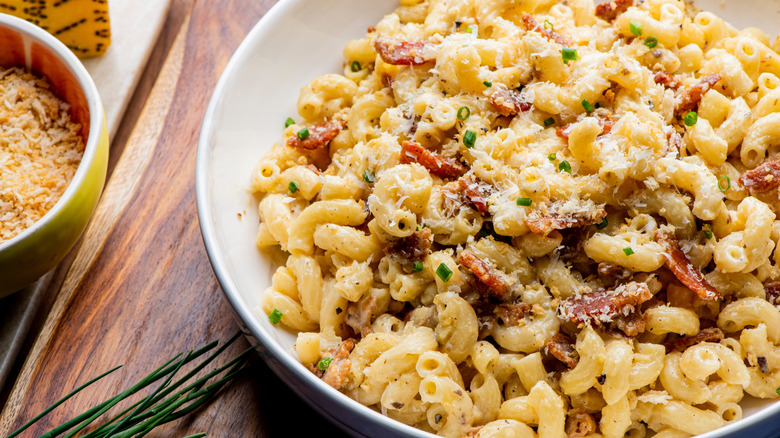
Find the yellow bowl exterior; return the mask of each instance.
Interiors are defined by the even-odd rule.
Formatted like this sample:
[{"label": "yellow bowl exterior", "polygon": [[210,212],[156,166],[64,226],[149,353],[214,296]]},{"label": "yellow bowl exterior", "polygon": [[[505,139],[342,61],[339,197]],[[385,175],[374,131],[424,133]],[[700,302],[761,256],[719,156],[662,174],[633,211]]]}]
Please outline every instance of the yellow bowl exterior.
[{"label": "yellow bowl exterior", "polygon": [[23,288],[36,280],[59,264],[73,247],[85,229],[96,207],[104,185],[107,169],[109,146],[109,138],[105,115],[103,115],[100,136],[92,161],[88,163],[81,162],[89,167],[83,180],[70,182],[78,185],[70,197],[59,199],[63,206],[55,205],[53,215],[47,215],[33,227],[40,227],[25,238],[0,252],[0,299]]}]

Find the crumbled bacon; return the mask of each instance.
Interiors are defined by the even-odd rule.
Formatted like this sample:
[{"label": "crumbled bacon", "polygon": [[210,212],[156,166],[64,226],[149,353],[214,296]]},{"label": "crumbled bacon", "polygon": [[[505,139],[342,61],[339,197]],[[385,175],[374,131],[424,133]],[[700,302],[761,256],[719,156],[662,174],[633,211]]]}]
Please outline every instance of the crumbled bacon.
[{"label": "crumbled bacon", "polygon": [[670,132],[667,136],[667,142],[668,150],[674,152],[678,154],[678,157],[683,145],[682,136],[676,132]]},{"label": "crumbled bacon", "polygon": [[345,319],[345,323],[352,328],[355,333],[359,333],[363,338],[372,332],[371,324],[371,320],[376,312],[378,307],[377,299],[372,293],[363,298],[359,301],[354,303],[349,303]]},{"label": "crumbled bacon", "polygon": [[780,159],[776,159],[760,165],[754,169],[746,171],[739,177],[739,185],[755,192],[762,193],[770,191],[780,186]]},{"label": "crumbled bacon", "polygon": [[595,14],[596,16],[606,21],[613,21],[621,14],[627,11],[633,4],[635,0],[610,0],[598,5],[597,4]]},{"label": "crumbled bacon", "polygon": [[530,217],[525,220],[525,224],[533,233],[546,235],[555,230],[561,230],[575,228],[600,223],[607,214],[607,213],[602,207],[591,211],[573,213],[563,216],[556,213],[549,213],[535,217]]},{"label": "crumbled bacon", "polygon": [[525,313],[531,310],[531,306],[526,303],[517,303],[513,304],[501,304],[495,307],[494,314],[504,324],[502,325],[515,326],[520,325],[522,320],[524,319]]},{"label": "crumbled bacon", "polygon": [[552,29],[549,29],[540,24],[533,16],[527,13],[524,13],[522,18],[523,26],[526,31],[536,31],[541,33],[545,38],[567,47],[572,45],[573,41],[567,36],[557,32]]},{"label": "crumbled bacon", "polygon": [[596,423],[593,417],[583,409],[576,409],[568,412],[566,423],[566,428],[565,430],[568,438],[583,438],[596,432]]},{"label": "crumbled bacon", "polygon": [[696,108],[701,100],[702,96],[721,79],[721,75],[717,73],[712,73],[702,78],[701,78],[699,83],[689,88],[682,91],[679,95],[679,99],[675,109],[676,113],[686,113]]},{"label": "crumbled bacon", "polygon": [[467,172],[466,167],[455,159],[444,157],[428,150],[418,143],[409,141],[403,141],[400,160],[401,164],[419,163],[429,171],[433,175],[443,178],[458,178]]},{"label": "crumbled bacon", "polygon": [[[598,122],[602,129],[601,133],[598,135],[605,135],[611,132],[614,125],[614,123],[612,120],[604,118],[598,118]],[[568,140],[570,134],[573,127],[572,123],[561,126],[556,129],[556,135],[561,138]]]},{"label": "crumbled bacon", "polygon": [[474,206],[480,213],[488,213],[488,206],[487,199],[490,194],[485,188],[472,178],[468,176],[464,176],[458,180],[459,187],[464,195]]},{"label": "crumbled bacon", "polygon": [[644,332],[646,328],[647,322],[645,314],[641,312],[633,312],[628,315],[618,315],[613,322],[613,326],[624,333],[627,337],[635,337]]},{"label": "crumbled bacon", "polygon": [[292,136],[287,139],[287,145],[291,147],[310,150],[318,149],[327,146],[331,140],[333,140],[345,126],[344,121],[337,119],[331,119],[308,129],[309,133],[308,137],[302,140],[296,135]]},{"label": "crumbled bacon", "polygon": [[504,300],[509,293],[509,285],[505,279],[505,275],[500,271],[478,257],[469,251],[462,251],[458,258],[458,262],[472,273],[478,281],[477,288],[481,294],[500,300]]},{"label": "crumbled bacon", "polygon": [[764,286],[767,301],[768,301],[772,304],[780,309],[780,281],[765,283]]},{"label": "crumbled bacon", "polygon": [[428,254],[432,243],[432,234],[429,228],[423,226],[423,228],[409,236],[400,239],[392,243],[385,248],[385,253],[390,254],[397,254],[406,259],[412,262],[419,261],[423,261]]},{"label": "crumbled bacon", "polygon": [[579,356],[575,349],[575,341],[568,336],[560,332],[556,332],[551,338],[546,345],[546,351],[551,355],[571,369],[572,368],[576,367],[579,361]]},{"label": "crumbled bacon", "polygon": [[682,87],[682,82],[673,74],[669,72],[659,72],[655,74],[654,79],[655,83],[662,85],[666,88],[677,90],[681,85]]},{"label": "crumbled bacon", "polygon": [[712,328],[706,328],[701,330],[698,334],[680,337],[669,342],[664,343],[667,352],[678,351],[683,351],[692,346],[704,342],[718,342],[724,338],[724,334],[722,330],[716,327]]},{"label": "crumbled bacon", "polygon": [[529,110],[533,107],[532,103],[527,101],[522,93],[514,89],[509,89],[503,86],[496,85],[494,90],[489,97],[490,102],[497,111],[503,116],[509,117]]},{"label": "crumbled bacon", "polygon": [[348,356],[355,346],[355,341],[352,339],[347,339],[341,343],[338,349],[331,350],[328,356],[333,359],[322,377],[323,381],[334,388],[339,389],[344,385],[351,366],[351,361]]},{"label": "crumbled bacon", "polygon": [[701,300],[718,300],[722,299],[722,295],[711,285],[706,280],[702,274],[692,263],[681,249],[676,239],[672,233],[668,232],[658,232],[658,240],[665,248],[665,261],[667,266],[678,280],[695,293]]},{"label": "crumbled bacon", "polygon": [[378,36],[374,40],[373,44],[374,48],[385,63],[393,65],[421,65],[435,60],[435,56],[431,52],[432,44],[424,41],[400,41],[396,39]]},{"label": "crumbled bacon", "polygon": [[613,290],[602,290],[569,297],[561,303],[560,312],[563,317],[573,322],[600,325],[613,322],[620,315],[627,315],[632,311],[638,311],[638,306],[650,299],[652,295],[646,284],[642,283],[631,282],[619,286]]}]

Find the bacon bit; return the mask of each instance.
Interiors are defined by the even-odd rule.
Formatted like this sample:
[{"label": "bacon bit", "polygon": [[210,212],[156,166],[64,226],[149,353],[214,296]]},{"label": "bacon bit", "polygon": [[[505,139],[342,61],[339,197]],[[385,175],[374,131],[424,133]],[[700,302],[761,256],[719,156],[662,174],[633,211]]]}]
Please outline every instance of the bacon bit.
[{"label": "bacon bit", "polygon": [[699,83],[689,88],[682,91],[679,95],[679,100],[675,109],[676,113],[686,113],[696,108],[704,94],[721,79],[721,75],[716,73],[712,73],[702,78],[701,78]]},{"label": "bacon bit", "polygon": [[739,184],[743,187],[759,193],[768,192],[780,186],[780,159],[776,159],[765,163],[751,170],[745,171],[739,178]]},{"label": "bacon bit", "polygon": [[567,47],[572,45],[573,41],[567,36],[550,29],[548,29],[541,25],[539,23],[533,16],[527,13],[524,13],[522,18],[524,29],[527,31],[536,31],[541,33],[545,37],[550,40]]},{"label": "bacon bit", "polygon": [[504,300],[507,296],[509,292],[509,286],[504,278],[504,275],[498,270],[468,251],[462,251],[458,258],[458,263],[472,272],[478,281],[477,288],[481,294],[500,300]]},{"label": "bacon bit", "polygon": [[418,143],[409,141],[403,141],[400,160],[401,164],[419,163],[428,170],[432,174],[442,178],[458,178],[467,172],[467,168],[455,159],[443,157],[438,154],[428,150]]},{"label": "bacon bit", "polygon": [[677,351],[683,351],[692,346],[704,342],[718,342],[724,338],[724,334],[722,330],[716,327],[712,328],[706,328],[701,330],[698,334],[680,337],[669,342],[663,344],[668,352]]},{"label": "bacon bit", "polygon": [[513,326],[520,325],[521,321],[524,319],[525,313],[531,310],[531,306],[526,303],[519,303],[517,304],[501,304],[495,307],[494,312],[495,316],[502,321],[504,325]]},{"label": "bacon bit", "polygon": [[488,208],[487,199],[490,194],[487,190],[482,187],[475,180],[468,176],[464,176],[458,180],[459,187],[465,196],[474,206],[480,213],[488,213]]},{"label": "bacon bit", "polygon": [[367,29],[367,33],[375,33],[376,31],[376,27],[372,26],[369,26]]},{"label": "bacon bit", "polygon": [[[598,135],[605,135],[611,132],[614,125],[614,123],[611,119],[599,118],[598,121],[602,129],[601,133]],[[573,125],[572,123],[561,126],[556,131],[556,135],[568,141]]]},{"label": "bacon bit", "polygon": [[683,146],[682,136],[676,132],[670,132],[667,137],[668,142],[667,142],[669,150],[677,153],[678,155],[681,150]]},{"label": "bacon bit", "polygon": [[660,84],[667,88],[675,90],[682,86],[682,82],[674,75],[668,72],[659,72],[654,76],[654,80],[656,84]]},{"label": "bacon bit", "polygon": [[575,341],[568,336],[560,332],[556,332],[551,338],[546,345],[547,352],[571,369],[575,367],[579,361],[579,356],[574,347]]},{"label": "bacon bit", "polygon": [[509,89],[505,87],[496,85],[495,90],[490,94],[489,99],[494,108],[503,116],[509,117],[530,110],[533,106],[531,102],[526,101],[524,95],[520,92],[514,89]]},{"label": "bacon bit", "polygon": [[766,296],[766,300],[772,304],[780,309],[780,281],[774,281],[776,282],[771,282],[764,284],[764,287]]},{"label": "bacon bit", "polygon": [[372,293],[355,303],[349,303],[345,319],[345,323],[352,328],[355,333],[359,333],[363,338],[369,334],[372,333],[371,320],[378,307],[377,299]]},{"label": "bacon bit", "polygon": [[600,223],[607,213],[602,207],[594,211],[575,213],[562,217],[554,213],[549,213],[545,216],[525,220],[525,224],[533,233],[546,235],[555,230],[561,230],[581,227]]},{"label": "bacon bit", "polygon": [[351,367],[351,361],[348,356],[355,346],[355,340],[351,339],[343,341],[337,351],[334,349],[329,351],[328,356],[334,358],[321,378],[324,382],[336,389],[340,389],[344,384]]},{"label": "bacon bit", "polygon": [[701,300],[718,300],[722,299],[722,295],[711,285],[706,280],[702,274],[691,262],[680,248],[676,239],[672,233],[666,232],[658,232],[658,240],[666,249],[664,256],[667,267],[671,270],[675,277],[698,296]]},{"label": "bacon bit", "polygon": [[632,0],[611,0],[596,6],[595,15],[600,18],[606,21],[613,21],[621,14],[625,12],[633,5],[634,1]]},{"label": "bacon bit", "polygon": [[428,254],[432,243],[432,234],[429,228],[423,226],[423,228],[409,236],[398,240],[385,247],[385,254],[397,254],[406,259],[413,262],[415,261],[422,262]]},{"label": "bacon bit", "polygon": [[596,431],[596,423],[593,417],[583,409],[569,410],[566,423],[566,433],[569,438],[583,438],[590,435]]},{"label": "bacon bit", "polygon": [[331,140],[333,140],[346,125],[342,120],[332,119],[309,128],[309,136],[303,140],[299,139],[296,135],[292,136],[287,139],[287,145],[291,147],[310,150],[315,150],[327,146]]},{"label": "bacon bit", "polygon": [[606,263],[599,263],[597,270],[599,275],[603,277],[606,277],[614,282],[625,280],[629,278],[632,274],[632,272],[626,269],[619,266]]},{"label": "bacon bit", "polygon": [[612,322],[620,315],[624,315],[629,306],[633,306],[635,312],[638,306],[653,297],[646,284],[642,283],[631,282],[620,286],[613,290],[602,290],[570,297],[563,301],[560,308],[561,315],[572,322],[601,325]]},{"label": "bacon bit", "polygon": [[375,37],[373,44],[374,48],[380,56],[384,62],[393,65],[411,65],[415,66],[424,64],[436,60],[431,55],[427,49],[431,47],[430,43],[423,41],[400,41],[395,39],[383,37]]},{"label": "bacon bit", "polygon": [[632,338],[637,336],[645,331],[647,323],[646,316],[640,312],[634,312],[626,316],[622,315],[618,315],[614,322],[614,327],[623,332],[627,336]]}]

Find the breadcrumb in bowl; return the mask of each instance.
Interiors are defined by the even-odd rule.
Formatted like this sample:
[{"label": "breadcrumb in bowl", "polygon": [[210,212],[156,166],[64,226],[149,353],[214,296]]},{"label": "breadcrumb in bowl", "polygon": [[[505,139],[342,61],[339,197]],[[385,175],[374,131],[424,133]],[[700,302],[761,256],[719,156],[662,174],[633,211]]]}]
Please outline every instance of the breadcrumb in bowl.
[{"label": "breadcrumb in bowl", "polygon": [[17,18],[0,14],[0,298],[22,289],[56,266],[73,247],[83,232],[97,204],[105,181],[108,153],[108,135],[104,113],[96,87],[83,65],[63,44],[38,27]]}]

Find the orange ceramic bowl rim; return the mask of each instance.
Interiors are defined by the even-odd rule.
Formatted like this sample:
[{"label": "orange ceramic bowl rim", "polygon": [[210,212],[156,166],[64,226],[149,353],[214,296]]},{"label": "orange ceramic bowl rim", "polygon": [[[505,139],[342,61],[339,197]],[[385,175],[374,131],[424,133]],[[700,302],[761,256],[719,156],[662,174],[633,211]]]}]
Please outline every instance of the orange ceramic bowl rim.
[{"label": "orange ceramic bowl rim", "polygon": [[[61,42],[44,30],[33,24],[13,16],[0,13],[0,68],[22,67],[48,79],[55,94],[71,105],[71,117],[82,126],[81,134],[85,142],[85,147],[81,161],[70,183],[53,207],[35,223],[7,241],[0,243],[0,254],[7,251],[18,250],[25,240],[47,226],[65,208],[69,201],[83,186],[95,161],[105,161],[108,146],[105,116],[97,87],[81,61]],[[105,170],[99,184],[101,192],[105,178]],[[8,40],[18,37],[22,47],[15,41]],[[20,52],[24,57],[24,62],[19,62]],[[0,289],[0,298],[4,295]],[[106,163],[98,163],[104,167]]]}]

